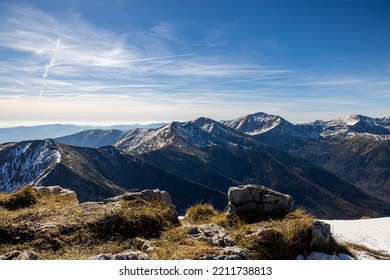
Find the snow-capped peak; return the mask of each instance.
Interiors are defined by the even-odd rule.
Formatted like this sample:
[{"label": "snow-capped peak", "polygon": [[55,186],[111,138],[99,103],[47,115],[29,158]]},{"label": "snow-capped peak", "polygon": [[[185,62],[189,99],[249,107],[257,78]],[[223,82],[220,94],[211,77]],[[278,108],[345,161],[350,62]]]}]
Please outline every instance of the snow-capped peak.
[{"label": "snow-capped peak", "polygon": [[269,115],[260,111],[259,113],[243,116],[234,120],[225,121],[224,124],[230,127],[251,135],[255,135],[263,133],[272,129],[284,122],[288,122],[279,116],[273,115]]},{"label": "snow-capped peak", "polygon": [[361,119],[359,115],[352,114],[350,115],[344,116],[338,119],[330,121],[325,125],[330,126],[339,126],[341,125],[352,126],[356,124],[361,121]]},{"label": "snow-capped peak", "polygon": [[338,119],[327,122],[325,122],[322,135],[324,136],[345,135],[349,137],[359,135],[372,136],[376,136],[380,135],[384,136],[390,134],[390,125],[387,124],[385,118],[381,119],[377,119],[365,116],[359,115],[349,115]]},{"label": "snow-capped peak", "polygon": [[44,178],[48,171],[61,161],[61,155],[55,143],[51,138],[46,140],[27,141],[16,143],[0,150],[1,158],[5,159],[0,164],[0,191],[9,192],[16,190],[19,188],[28,184],[32,184]]}]

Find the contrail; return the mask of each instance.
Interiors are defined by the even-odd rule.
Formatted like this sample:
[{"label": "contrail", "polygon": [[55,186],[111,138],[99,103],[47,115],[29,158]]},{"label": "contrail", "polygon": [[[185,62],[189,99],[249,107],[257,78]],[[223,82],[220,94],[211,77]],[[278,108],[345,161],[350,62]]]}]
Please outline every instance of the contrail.
[{"label": "contrail", "polygon": [[8,72],[9,72],[9,70],[3,66],[0,66],[2,69]]},{"label": "contrail", "polygon": [[153,60],[170,59],[184,57],[192,56],[200,52],[217,46],[222,44],[226,42],[227,41],[223,40],[216,43],[210,45],[201,49],[193,51],[193,52],[182,54],[166,56],[153,57],[136,59],[131,60],[127,60],[124,62],[134,62],[149,61]]},{"label": "contrail", "polygon": [[[151,57],[137,59],[127,60],[122,62],[128,63],[131,62],[139,62],[148,61],[159,60],[172,59],[168,62],[164,63],[158,66],[169,64],[170,63],[176,58],[186,57],[193,56],[198,53],[208,49],[213,48],[220,45],[225,43],[226,41],[227,40],[222,40],[218,42],[207,46],[203,48],[196,50],[192,52],[182,54],[165,56]],[[153,65],[143,69],[142,71],[145,71],[153,68],[157,66]],[[119,73],[122,74],[128,72],[129,72],[129,70],[125,70],[125,71]],[[107,77],[103,79],[105,80],[109,79]]]},{"label": "contrail", "polygon": [[61,44],[61,40],[59,37],[56,42],[56,48],[54,54],[51,59],[49,64],[45,64],[45,70],[42,76],[41,80],[42,80],[44,84],[39,96],[39,100],[41,100],[44,92],[44,90],[46,87],[46,79],[48,76],[50,68],[54,66],[56,62],[57,55]]}]

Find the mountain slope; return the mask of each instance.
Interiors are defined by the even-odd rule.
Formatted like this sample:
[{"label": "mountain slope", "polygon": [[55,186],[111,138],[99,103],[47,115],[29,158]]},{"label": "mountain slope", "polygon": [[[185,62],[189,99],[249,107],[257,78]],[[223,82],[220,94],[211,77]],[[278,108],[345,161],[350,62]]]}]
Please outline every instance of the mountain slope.
[{"label": "mountain slope", "polygon": [[382,205],[384,209],[390,210],[390,206],[384,202],[369,195],[323,169],[317,167],[304,160],[298,159],[286,153],[266,147],[242,133],[210,119],[201,118],[193,121],[182,123],[175,122],[156,130],[152,130],[141,136],[145,141],[133,141],[139,136],[135,135],[128,139],[129,143],[122,141],[115,144],[118,148],[137,154],[149,163],[186,179],[224,191],[233,184],[259,183],[288,194],[296,198],[297,205],[305,207],[320,217],[357,217],[365,213],[371,215],[379,215],[377,205]]},{"label": "mountain slope", "polygon": [[210,202],[219,207],[224,207],[226,198],[222,193],[188,181],[157,168],[132,155],[124,153],[112,147],[104,147],[100,149],[73,147],[50,140],[41,140],[0,145],[0,164],[1,178],[0,191],[11,192],[27,184],[40,185],[59,185],[76,191],[80,201],[98,200],[120,194],[127,190],[151,188],[159,188],[169,191],[175,204],[177,204],[179,211],[197,202]]},{"label": "mountain slope", "polygon": [[87,147],[94,147],[94,148],[106,146],[111,145],[119,140],[125,136],[126,132],[119,130],[87,130],[74,134],[57,138],[55,140],[62,143],[74,146]]},{"label": "mountain slope", "polygon": [[[390,124],[389,117],[381,118],[374,118],[358,115],[351,115],[329,121],[317,121],[312,123],[289,126],[290,130],[278,129],[279,125],[274,125],[271,129],[263,130],[264,124],[270,117],[265,114],[248,115],[226,123],[232,126],[238,122],[243,123],[253,120],[250,129],[246,127],[243,132],[260,142],[302,158],[322,167],[348,181],[356,185],[363,190],[384,199],[390,199]],[[278,119],[275,115],[272,119]],[[242,129],[239,125],[237,129]]]},{"label": "mountain slope", "polygon": [[156,128],[161,127],[165,123],[156,123],[154,124],[149,124],[145,125],[139,124],[124,125],[104,126],[87,126],[67,124],[51,124],[47,125],[25,126],[14,127],[0,128],[0,143],[11,142],[15,142],[33,140],[41,140],[49,138],[56,138],[78,133],[87,130],[99,129],[106,130],[118,130],[125,131],[133,129],[142,128]]}]

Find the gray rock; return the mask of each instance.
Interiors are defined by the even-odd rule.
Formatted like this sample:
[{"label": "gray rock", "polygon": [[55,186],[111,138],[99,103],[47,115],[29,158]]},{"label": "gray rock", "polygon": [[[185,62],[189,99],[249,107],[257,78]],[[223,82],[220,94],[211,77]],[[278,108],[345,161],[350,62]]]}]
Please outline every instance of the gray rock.
[{"label": "gray rock", "polygon": [[12,260],[17,258],[22,252],[20,251],[12,251],[10,252],[9,252],[3,255],[0,255],[0,260]]},{"label": "gray rock", "polygon": [[235,245],[235,243],[232,239],[227,233],[225,229],[215,224],[203,224],[198,226],[193,225],[189,225],[185,226],[187,230],[187,234],[189,238],[191,238],[208,243],[209,244],[215,246],[219,249],[219,252],[215,254],[206,255],[198,259],[205,260],[244,260],[248,259],[248,254],[246,250],[239,247]]},{"label": "gray rock", "polygon": [[293,199],[291,196],[277,192],[260,185],[250,185],[252,184],[235,187],[230,187],[228,194],[228,208],[227,215],[229,218],[236,215],[249,222],[255,222],[266,219],[273,218],[282,218],[291,211],[293,203]]},{"label": "gray rock", "polygon": [[44,223],[46,224],[42,224],[37,227],[37,230],[44,230],[48,229],[59,230],[58,225],[54,223]]},{"label": "gray rock", "polygon": [[153,245],[147,240],[143,238],[139,237],[135,238],[135,240],[138,243],[137,246],[138,249],[144,252],[149,253],[157,249],[157,247]]},{"label": "gray rock", "polygon": [[36,186],[38,187],[33,187],[33,188],[37,193],[38,196],[49,195],[54,195],[67,198],[67,199],[76,201],[78,202],[77,196],[76,192],[72,191],[68,189],[63,188],[59,186]]},{"label": "gray rock", "polygon": [[108,203],[121,201],[122,200],[128,201],[138,199],[140,199],[148,201],[159,201],[163,203],[164,205],[168,206],[173,207],[173,204],[170,196],[168,192],[162,190],[156,189],[152,190],[148,189],[140,192],[131,192],[125,193],[121,195],[104,200],[104,202]]},{"label": "gray rock", "polygon": [[101,254],[93,256],[89,258],[87,259],[89,260],[111,260],[113,255],[111,254]]},{"label": "gray rock", "polygon": [[148,255],[140,251],[133,251],[129,250],[118,254],[101,254],[88,258],[88,260],[148,260],[150,259]]},{"label": "gray rock", "polygon": [[324,222],[320,221],[315,221],[311,229],[311,233],[312,237],[309,243],[309,247],[325,247],[330,243],[332,235],[330,229],[331,229],[330,225]]},{"label": "gray rock", "polygon": [[194,226],[192,225],[188,227],[188,231],[187,232],[191,238],[194,238],[206,242],[206,243],[220,247],[233,246],[235,244],[231,237],[227,233],[225,229],[217,225],[213,224],[202,224],[204,225]]},{"label": "gray rock", "polygon": [[17,260],[38,260],[38,257],[36,253],[32,251],[25,251],[21,253],[16,259]]},{"label": "gray rock", "polygon": [[217,254],[207,255],[200,258],[202,260],[247,260],[248,258],[248,254],[246,250],[236,246],[228,246],[230,247],[223,248],[219,254]]},{"label": "gray rock", "polygon": [[38,258],[37,254],[35,252],[31,251],[22,251],[24,252],[18,251],[13,251],[0,256],[0,260],[37,260]]}]

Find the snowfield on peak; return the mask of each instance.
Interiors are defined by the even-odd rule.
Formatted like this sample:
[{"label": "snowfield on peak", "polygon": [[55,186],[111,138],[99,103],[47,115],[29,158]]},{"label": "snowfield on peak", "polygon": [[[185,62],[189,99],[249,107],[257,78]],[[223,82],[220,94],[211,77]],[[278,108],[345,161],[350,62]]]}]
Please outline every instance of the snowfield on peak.
[{"label": "snowfield on peak", "polygon": [[339,119],[334,120],[327,122],[326,126],[332,126],[343,125],[352,126],[356,124],[360,121],[360,119],[358,115],[347,115],[349,116],[344,116]]},{"label": "snowfield on peak", "polygon": [[248,134],[249,135],[255,135],[263,133],[268,131],[274,128],[284,121],[284,119],[278,116],[274,115],[269,115],[265,113],[256,113],[256,114],[244,116],[233,120],[224,121],[223,124],[230,127],[238,130]]},{"label": "snowfield on peak", "polygon": [[11,192],[16,190],[23,186],[43,179],[48,170],[49,170],[61,161],[61,156],[54,143],[52,140],[47,140],[43,141],[23,142],[11,144],[6,144],[6,149],[13,146],[16,147],[9,152],[4,149],[0,149],[0,159],[10,159],[6,161],[2,161],[0,168],[0,191],[5,192]]}]

